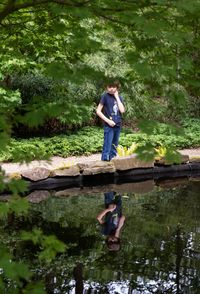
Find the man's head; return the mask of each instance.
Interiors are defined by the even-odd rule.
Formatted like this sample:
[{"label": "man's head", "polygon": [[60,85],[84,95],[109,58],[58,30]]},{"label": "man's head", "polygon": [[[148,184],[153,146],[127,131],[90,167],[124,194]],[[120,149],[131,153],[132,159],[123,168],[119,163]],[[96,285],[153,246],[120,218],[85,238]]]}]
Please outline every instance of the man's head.
[{"label": "man's head", "polygon": [[110,236],[112,235],[108,236],[106,241],[107,247],[109,251],[119,251],[121,247],[120,244],[120,239],[114,236]]},{"label": "man's head", "polygon": [[111,81],[106,84],[106,89],[108,93],[112,95],[117,91],[119,90],[120,86],[120,85],[119,81]]}]

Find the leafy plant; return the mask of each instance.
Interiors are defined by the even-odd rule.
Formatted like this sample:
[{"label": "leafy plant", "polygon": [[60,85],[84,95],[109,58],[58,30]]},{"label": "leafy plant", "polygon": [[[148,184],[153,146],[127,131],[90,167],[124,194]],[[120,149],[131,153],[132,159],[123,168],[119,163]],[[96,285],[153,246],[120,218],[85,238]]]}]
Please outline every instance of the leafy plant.
[{"label": "leafy plant", "polygon": [[121,145],[117,146],[117,154],[120,156],[127,156],[132,154],[135,153],[136,149],[137,150],[138,145],[136,143],[132,143],[132,144],[129,148],[125,147],[124,147]]},{"label": "leafy plant", "polygon": [[156,155],[155,159],[158,160],[162,159],[166,156],[167,150],[167,148],[165,146],[162,145],[158,146],[156,149],[155,147]]},{"label": "leafy plant", "polygon": [[58,240],[55,236],[51,235],[52,236],[45,236],[41,230],[36,228],[31,232],[27,232],[23,231],[21,234],[21,236],[22,240],[27,241],[31,240],[32,241],[34,245],[40,245],[41,251],[38,255],[39,259],[44,261],[47,262],[51,262],[55,257],[57,253],[65,251],[67,246],[62,242]]}]

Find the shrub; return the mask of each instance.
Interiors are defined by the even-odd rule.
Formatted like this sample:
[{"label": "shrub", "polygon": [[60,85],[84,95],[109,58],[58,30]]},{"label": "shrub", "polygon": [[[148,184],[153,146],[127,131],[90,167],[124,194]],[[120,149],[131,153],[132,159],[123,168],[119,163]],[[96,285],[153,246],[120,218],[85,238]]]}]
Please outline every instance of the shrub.
[{"label": "shrub", "polygon": [[[70,135],[62,135],[50,137],[49,138],[37,137],[29,139],[11,139],[11,143],[4,152],[0,151],[0,160],[3,161],[13,161],[11,160],[19,161],[23,159],[25,154],[28,160],[39,159],[44,159],[50,156],[59,156],[66,157],[74,155],[90,154],[94,153],[101,152],[103,141],[103,129],[98,127],[85,127]],[[159,145],[175,148],[186,148],[200,146],[200,120],[196,119],[188,119],[183,122],[183,132],[178,135],[174,131],[174,133],[162,125],[157,130],[157,135],[155,131],[150,135],[143,133],[132,133],[130,129],[126,130],[127,129],[122,130],[119,144],[127,149],[134,143],[141,147],[151,144],[152,147],[156,147]],[[164,128],[165,128],[165,132],[163,132]]]}]

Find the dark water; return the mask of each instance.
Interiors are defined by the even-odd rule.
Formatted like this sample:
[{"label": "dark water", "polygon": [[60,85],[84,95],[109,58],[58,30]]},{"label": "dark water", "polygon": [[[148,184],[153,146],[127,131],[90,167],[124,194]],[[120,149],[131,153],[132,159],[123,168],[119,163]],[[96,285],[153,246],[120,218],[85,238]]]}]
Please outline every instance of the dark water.
[{"label": "dark water", "polygon": [[[195,179],[188,181],[178,180],[161,182],[156,185],[150,181],[142,183],[126,184],[119,186],[102,187],[102,191],[97,189],[77,189],[55,192],[42,192],[38,198],[33,194],[28,197],[32,201],[31,212],[28,218],[16,222],[12,221],[10,228],[12,232],[21,229],[30,229],[35,225],[39,226],[45,234],[54,234],[68,245],[68,250],[63,254],[58,255],[50,265],[42,265],[34,260],[34,250],[27,246],[22,247],[18,246],[15,255],[29,262],[35,274],[35,279],[43,279],[48,293],[133,293],[200,293],[200,182]],[[124,215],[125,221],[120,231],[120,251],[109,251],[105,241],[106,237],[102,233],[103,229],[96,218],[105,208],[105,196],[107,192],[115,192],[116,199],[121,198],[120,216]]]}]

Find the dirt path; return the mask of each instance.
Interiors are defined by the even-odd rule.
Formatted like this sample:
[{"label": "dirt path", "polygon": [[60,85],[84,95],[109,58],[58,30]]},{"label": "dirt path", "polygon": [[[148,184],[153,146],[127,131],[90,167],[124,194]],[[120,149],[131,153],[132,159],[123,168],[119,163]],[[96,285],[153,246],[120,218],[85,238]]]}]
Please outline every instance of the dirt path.
[{"label": "dirt path", "polygon": [[58,156],[54,156],[49,159],[51,160],[34,160],[27,164],[25,163],[19,164],[21,163],[2,163],[1,166],[4,171],[8,174],[22,171],[23,170],[31,169],[35,167],[44,167],[50,169],[54,169],[66,166],[67,167],[79,162],[84,162],[96,160],[100,160],[101,158],[101,154],[91,154],[93,155],[85,156],[78,156],[80,157],[73,156],[65,158],[60,157]]},{"label": "dirt path", "polygon": [[[39,160],[41,161],[35,160],[33,161],[28,164],[10,163],[2,163],[1,166],[4,171],[8,174],[17,172],[21,172],[23,170],[31,169],[38,166],[43,167],[50,169],[54,169],[66,166],[69,166],[74,164],[78,162],[84,162],[96,160],[100,160],[101,159],[101,155],[99,152],[98,154],[94,154],[87,156],[78,156],[80,157],[73,156],[66,158],[64,158],[56,156],[52,157],[49,161],[45,160]],[[200,148],[195,148],[197,149],[184,149],[179,151],[183,154],[189,155],[189,157],[195,157],[199,156],[200,158]]]}]

